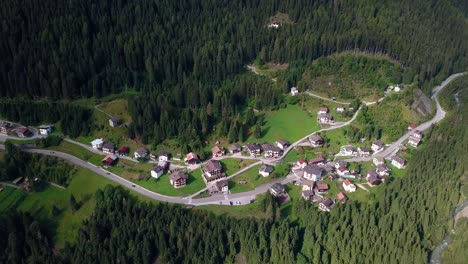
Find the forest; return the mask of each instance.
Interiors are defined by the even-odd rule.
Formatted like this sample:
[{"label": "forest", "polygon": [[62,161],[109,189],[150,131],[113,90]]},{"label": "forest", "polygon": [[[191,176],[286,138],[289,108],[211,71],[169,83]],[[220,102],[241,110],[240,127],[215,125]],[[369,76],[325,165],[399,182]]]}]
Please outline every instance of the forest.
[{"label": "forest", "polygon": [[[177,138],[182,142],[194,142],[185,148],[197,149],[209,131],[215,130],[226,136],[233,126],[239,125],[239,115],[247,106],[265,110],[274,109],[281,101],[281,93],[294,84],[294,73],[285,79],[282,86],[272,84],[263,78],[246,73],[245,65],[254,61],[287,63],[303,67],[318,58],[347,50],[360,50],[370,53],[384,54],[402,63],[405,69],[402,78],[403,82],[414,82],[428,92],[433,85],[452,73],[465,68],[468,64],[468,29],[464,11],[467,7],[460,1],[452,0],[378,1],[364,0],[360,1],[256,0],[241,1],[217,0],[150,1],[142,0],[131,1],[121,0],[116,2],[83,0],[60,1],[7,0],[2,3],[0,37],[0,97],[58,100],[94,97],[98,98],[133,88],[141,94],[130,98],[129,107],[134,121],[128,132],[132,138],[141,138],[143,142],[157,144],[167,138]],[[282,26],[277,30],[269,29],[266,24],[277,12],[286,13],[293,22]],[[43,111],[40,105],[32,104],[39,112]],[[72,137],[77,134],[70,130]]]}]

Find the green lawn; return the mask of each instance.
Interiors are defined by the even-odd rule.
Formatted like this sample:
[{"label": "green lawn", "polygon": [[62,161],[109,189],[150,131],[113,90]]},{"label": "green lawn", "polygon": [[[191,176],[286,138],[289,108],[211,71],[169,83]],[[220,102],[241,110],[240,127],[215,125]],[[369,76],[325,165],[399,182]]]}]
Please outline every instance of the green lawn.
[{"label": "green lawn", "polygon": [[[258,174],[258,171],[261,165],[257,165],[252,168],[241,174],[229,180],[229,189],[231,193],[237,193],[249,191],[253,190],[257,187],[272,181],[282,176],[282,173],[275,170],[270,176],[264,177]],[[246,184],[241,184],[242,181],[246,181]]]},{"label": "green lawn", "polygon": [[296,203],[302,199],[302,187],[290,183],[285,185],[285,188],[287,192],[291,199],[290,201],[281,205],[280,208],[281,214],[283,218],[289,218],[291,222],[297,219],[296,213],[294,207],[294,203]]},{"label": "green lawn", "polygon": [[224,172],[225,172],[227,176],[229,176],[235,173],[241,169],[246,167],[251,164],[257,162],[256,160],[252,160],[244,159],[246,160],[232,158],[228,158],[226,159],[220,160],[221,165],[222,164]]},{"label": "green lawn", "polygon": [[118,99],[103,104],[99,106],[99,110],[100,109],[109,114],[118,117],[121,121],[122,123],[126,123],[131,122],[131,117],[128,111],[128,101],[125,99]]},{"label": "green lawn", "polygon": [[194,193],[204,188],[205,184],[202,178],[201,172],[200,168],[191,172],[187,181],[187,186],[180,188],[174,188],[170,183],[168,174],[165,174],[158,179],[155,179],[151,177],[146,177],[146,179],[138,180],[133,180],[133,182],[147,189],[164,195],[171,196],[186,196]]},{"label": "green lawn", "polygon": [[263,195],[258,195],[255,202],[247,205],[236,206],[216,205],[211,205],[197,206],[192,210],[199,212],[207,211],[212,213],[216,215],[224,215],[236,218],[266,218],[266,213],[261,211],[260,206],[261,202],[265,199],[266,195],[271,195],[269,194],[261,194]]},{"label": "green lawn", "polygon": [[78,145],[63,140],[58,146],[52,146],[46,149],[54,150],[72,155],[80,159],[87,161],[91,160],[89,159],[96,160],[101,159],[105,156],[99,155],[89,151],[86,149]]}]

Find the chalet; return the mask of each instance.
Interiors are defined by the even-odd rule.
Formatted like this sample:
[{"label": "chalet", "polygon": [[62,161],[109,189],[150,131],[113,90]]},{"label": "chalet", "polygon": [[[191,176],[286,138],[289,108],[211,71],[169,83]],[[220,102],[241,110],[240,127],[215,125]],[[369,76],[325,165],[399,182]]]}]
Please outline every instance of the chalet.
[{"label": "chalet", "polygon": [[108,166],[113,166],[116,162],[118,159],[118,157],[117,156],[113,154],[110,154],[108,155],[103,159],[102,160],[103,165]]},{"label": "chalet", "polygon": [[308,139],[313,147],[315,148],[322,147],[324,143],[324,139],[319,135],[315,134],[312,134]]},{"label": "chalet", "polygon": [[331,115],[327,113],[322,113],[318,115],[318,122],[322,124],[326,124],[333,123],[333,119]]},{"label": "chalet", "polygon": [[356,155],[356,154],[355,150],[353,146],[342,146],[340,149],[340,154],[343,156],[351,156]]},{"label": "chalet", "polygon": [[220,193],[228,193],[229,189],[228,185],[228,181],[224,179],[223,180],[217,181],[214,186],[215,186],[215,190]]},{"label": "chalet", "polygon": [[298,87],[292,87],[290,90],[291,95],[294,96],[298,94],[299,92],[297,88]]},{"label": "chalet", "polygon": [[382,150],[384,147],[384,145],[382,141],[378,140],[373,142],[371,147],[372,151],[376,152]]},{"label": "chalet", "polygon": [[111,127],[115,127],[119,125],[120,123],[120,122],[119,118],[115,117],[111,117],[109,120],[109,124]]},{"label": "chalet", "polygon": [[18,137],[23,138],[28,137],[31,133],[29,129],[25,127],[21,127],[16,129],[16,133]]},{"label": "chalet", "polygon": [[329,188],[328,184],[322,183],[318,183],[316,184],[317,190],[317,192],[321,194],[326,193],[328,192]]},{"label": "chalet", "polygon": [[362,156],[366,156],[364,157],[370,156],[371,152],[371,149],[367,147],[362,146],[364,147],[358,147],[358,149],[357,150],[359,155]]},{"label": "chalet", "polygon": [[241,152],[242,150],[241,146],[237,145],[238,144],[234,144],[230,146],[229,149],[230,153],[233,154]]},{"label": "chalet", "polygon": [[347,179],[343,181],[342,185],[345,191],[348,192],[354,192],[356,191],[356,187],[352,182]]},{"label": "chalet", "polygon": [[309,161],[309,164],[314,165],[324,165],[326,163],[326,159],[321,155],[319,155],[319,156]]},{"label": "chalet", "polygon": [[116,148],[114,143],[110,142],[107,142],[102,145],[102,149],[103,153],[110,154],[114,154],[115,152],[115,148]]},{"label": "chalet", "polygon": [[324,198],[326,199],[322,199],[319,204],[319,209],[326,212],[330,212],[330,211],[334,204],[334,202],[333,200],[329,198]]},{"label": "chalet", "polygon": [[285,189],[283,185],[280,183],[276,183],[272,185],[269,190],[270,192],[273,196],[277,197],[285,193]]},{"label": "chalet", "polygon": [[185,159],[184,160],[187,164],[191,164],[192,165],[200,163],[200,159],[199,159],[198,155],[192,152],[191,152],[187,154]]},{"label": "chalet", "polygon": [[188,178],[188,176],[186,173],[180,172],[176,172],[172,174],[171,174],[169,178],[170,178],[170,183],[176,188],[184,187]]},{"label": "chalet", "polygon": [[329,111],[328,107],[320,107],[318,113],[319,114],[327,114]]},{"label": "chalet", "polygon": [[39,127],[39,133],[42,135],[46,135],[46,136],[51,133],[53,129],[53,125],[42,125],[40,126]]},{"label": "chalet", "polygon": [[298,165],[301,169],[305,169],[304,168],[307,164],[306,160],[302,158],[297,161],[297,167]]},{"label": "chalet", "polygon": [[152,177],[157,179],[161,177],[164,173],[165,172],[165,168],[161,166],[158,165],[158,166],[153,167],[152,171],[151,169],[151,175]]},{"label": "chalet", "polygon": [[408,144],[416,148],[420,143],[423,135],[421,131],[416,130],[409,138],[408,140]]},{"label": "chalet", "polygon": [[170,158],[171,158],[171,154],[167,152],[161,152],[158,157],[158,162],[160,163],[164,163],[162,162],[166,163],[169,162]]},{"label": "chalet", "polygon": [[347,202],[348,198],[343,192],[339,192],[337,195],[337,199],[342,203],[343,203],[343,204]]},{"label": "chalet", "polygon": [[134,150],[134,155],[135,159],[144,158],[146,158],[148,155],[149,154],[147,150],[143,147],[140,148],[135,151]]},{"label": "chalet", "polygon": [[254,157],[258,157],[260,155],[261,151],[261,146],[256,143],[249,143],[244,147],[246,151],[250,154],[250,156]]},{"label": "chalet", "polygon": [[274,168],[273,166],[267,165],[265,164],[261,166],[259,170],[259,174],[264,177],[267,177],[268,176],[273,172]]},{"label": "chalet", "polygon": [[335,168],[337,169],[341,167],[347,167],[348,163],[346,161],[342,160],[335,162]]},{"label": "chalet", "polygon": [[303,199],[310,201],[312,201],[314,198],[314,194],[315,194],[313,190],[304,190],[306,191],[302,191],[302,195]]},{"label": "chalet", "polygon": [[288,141],[284,140],[280,140],[276,141],[275,145],[280,149],[284,151],[286,149],[290,146],[290,143]]},{"label": "chalet", "polygon": [[281,150],[276,146],[269,144],[262,144],[261,147],[265,158],[276,158],[280,156]]},{"label": "chalet", "polygon": [[98,139],[96,139],[91,142],[92,147],[95,149],[101,149],[103,145],[104,142],[102,138]]},{"label": "chalet", "polygon": [[121,146],[118,150],[118,152],[117,150],[118,155],[123,156],[128,156],[130,152],[130,151],[129,147],[125,146]]},{"label": "chalet", "polygon": [[392,157],[392,159],[391,164],[399,169],[403,169],[404,168],[406,164],[406,160],[405,160],[402,158],[396,155]]},{"label": "chalet", "polygon": [[341,177],[349,174],[351,172],[347,169],[348,168],[344,166],[340,166],[337,170],[336,168],[336,174],[337,172],[338,176],[342,176]]},{"label": "chalet", "polygon": [[343,113],[345,110],[345,108],[341,106],[339,107],[337,107],[336,110],[337,113]]},{"label": "chalet", "polygon": [[307,180],[303,178],[300,181],[300,182],[302,186],[302,190],[304,191],[309,190],[313,190],[315,186],[315,182],[310,180]]},{"label": "chalet", "polygon": [[383,158],[381,157],[377,157],[373,158],[373,164],[376,166],[381,165],[379,164],[384,164],[385,163]]},{"label": "chalet", "polygon": [[411,130],[409,131],[416,129],[416,125],[415,124],[411,124],[408,126],[408,130]]},{"label": "chalet", "polygon": [[217,160],[208,160],[210,161],[206,162],[202,169],[203,175],[203,177],[206,183],[214,181],[223,178],[227,177],[226,176],[222,171],[222,167],[221,163]]},{"label": "chalet", "polygon": [[225,151],[223,147],[217,145],[212,148],[212,157],[219,157],[225,155]]},{"label": "chalet", "polygon": [[0,133],[3,134],[8,134],[11,128],[11,124],[7,122],[0,122]]},{"label": "chalet", "polygon": [[379,185],[381,182],[380,177],[379,179],[378,173],[374,170],[369,170],[366,177],[368,183],[371,187],[374,186]]},{"label": "chalet", "polygon": [[376,171],[379,175],[380,177],[384,177],[389,175],[389,171],[388,167],[387,167],[384,162],[384,164],[381,164],[377,165]]},{"label": "chalet", "polygon": [[315,165],[310,165],[310,164],[306,166],[305,165],[303,177],[306,179],[314,181],[320,181],[323,173],[323,169]]}]

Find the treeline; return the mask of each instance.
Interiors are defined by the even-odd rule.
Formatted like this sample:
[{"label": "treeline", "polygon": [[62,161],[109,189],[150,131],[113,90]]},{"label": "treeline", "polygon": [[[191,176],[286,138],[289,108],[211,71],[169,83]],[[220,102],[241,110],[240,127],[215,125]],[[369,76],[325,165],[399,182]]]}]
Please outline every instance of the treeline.
[{"label": "treeline", "polygon": [[45,100],[40,100],[40,101],[21,98],[17,98],[13,99],[0,99],[0,112],[2,116],[10,121],[18,122],[24,125],[37,125],[60,122],[62,131],[63,133],[72,137],[77,137],[81,135],[87,135],[91,130],[93,126],[92,111],[89,109],[78,105],[62,102],[53,102]]},{"label": "treeline", "polygon": [[[11,181],[18,177],[23,177],[28,179],[32,190],[39,190],[43,187],[42,182],[44,180],[49,181],[67,187],[76,171],[73,166],[59,159],[52,157],[27,153],[22,151],[17,147],[8,141],[5,144],[6,153],[2,160],[0,160],[0,181]],[[39,181],[35,181],[35,178],[39,178]]]}]

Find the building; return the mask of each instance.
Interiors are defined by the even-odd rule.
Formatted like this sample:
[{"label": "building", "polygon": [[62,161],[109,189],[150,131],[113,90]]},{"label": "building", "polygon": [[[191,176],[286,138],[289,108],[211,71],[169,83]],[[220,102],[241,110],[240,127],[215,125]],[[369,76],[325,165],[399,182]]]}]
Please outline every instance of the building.
[{"label": "building", "polygon": [[152,177],[157,179],[161,177],[164,173],[165,172],[165,168],[158,165],[158,166],[153,167],[153,168],[150,173]]},{"label": "building", "polygon": [[343,160],[341,160],[336,162],[335,163],[335,168],[337,169],[341,167],[347,167],[348,164],[349,163]]},{"label": "building", "polygon": [[315,165],[310,165],[310,164],[306,166],[305,165],[303,177],[306,179],[314,181],[320,181],[323,173],[323,170],[319,167]]},{"label": "building", "polygon": [[116,148],[114,143],[110,142],[107,142],[102,145],[102,151],[107,154],[114,154],[115,152],[115,148]]},{"label": "building", "polygon": [[309,141],[314,148],[322,147],[324,143],[324,140],[320,135],[314,134],[309,137],[308,138]]},{"label": "building", "polygon": [[140,148],[135,151],[134,150],[134,155],[135,159],[144,158],[146,158],[148,155],[149,154],[147,150],[143,147]]},{"label": "building", "polygon": [[169,162],[169,161],[171,158],[171,154],[167,152],[161,152],[159,156],[158,157],[158,162],[161,163],[165,163]]},{"label": "building", "polygon": [[28,128],[24,127],[21,127],[16,129],[16,133],[18,137],[23,138],[28,137],[31,133]]},{"label": "building", "polygon": [[343,204],[347,202],[348,198],[343,192],[339,192],[337,195],[337,199],[342,203],[343,203]]},{"label": "building", "polygon": [[378,185],[382,182],[381,181],[378,174],[375,170],[369,170],[367,174],[366,179],[368,183],[371,187],[374,186]]},{"label": "building", "polygon": [[265,159],[266,158],[277,158],[280,156],[281,152],[281,151],[277,146],[269,144],[262,144],[261,147],[263,151]]},{"label": "building", "polygon": [[378,140],[373,142],[371,147],[372,151],[376,152],[382,150],[384,147],[384,145],[382,141]]},{"label": "building", "polygon": [[317,192],[321,194],[326,193],[328,192],[329,188],[328,184],[322,183],[318,183],[316,184],[317,190]]},{"label": "building", "polygon": [[294,96],[298,94],[299,92],[297,88],[298,87],[292,87],[290,90],[291,95]]},{"label": "building", "polygon": [[225,155],[225,151],[224,148],[217,145],[213,147],[211,151],[212,151],[212,157],[220,157],[224,155]]},{"label": "building", "polygon": [[399,169],[403,169],[404,168],[406,164],[406,160],[405,160],[402,158],[396,155],[392,157],[392,159],[391,164],[397,168]]},{"label": "building", "polygon": [[226,176],[222,171],[222,167],[221,163],[217,160],[210,160],[205,163],[205,164],[202,169],[203,175],[205,182],[206,183],[214,181],[223,178],[227,177]]},{"label": "building", "polygon": [[421,131],[416,130],[409,138],[408,140],[408,144],[415,148],[420,144],[423,135]]},{"label": "building", "polygon": [[328,107],[320,107],[318,113],[319,114],[327,114],[329,111]]},{"label": "building", "polygon": [[411,130],[409,131],[416,129],[416,125],[415,124],[411,124],[408,126],[408,130]]},{"label": "building", "polygon": [[350,180],[346,179],[345,179],[342,184],[343,187],[346,192],[354,192],[356,191],[356,187]]},{"label": "building", "polygon": [[39,133],[42,135],[46,135],[46,136],[50,134],[53,130],[53,125],[42,125],[40,126],[39,127]]},{"label": "building", "polygon": [[188,176],[186,173],[180,172],[176,172],[172,174],[171,174],[169,178],[170,178],[170,183],[176,188],[180,188],[185,186],[188,178]]},{"label": "building", "polygon": [[302,191],[302,195],[303,199],[310,201],[314,200],[314,194],[315,194],[313,190],[304,190],[306,191]]},{"label": "building", "polygon": [[237,145],[238,144],[234,144],[230,146],[229,149],[230,153],[233,154],[241,152],[242,150],[241,146]]},{"label": "building", "polygon": [[104,158],[102,160],[103,165],[108,166],[113,166],[116,162],[118,159],[118,157],[117,156],[113,154],[110,154],[108,155]]},{"label": "building", "polygon": [[319,204],[319,209],[326,212],[330,212],[330,211],[334,204],[334,201],[330,198],[324,198],[326,199],[322,199]]},{"label": "building", "polygon": [[0,133],[3,134],[8,134],[11,128],[11,124],[7,122],[0,122]]},{"label": "building", "polygon": [[337,172],[338,176],[342,177],[349,174],[350,172],[347,168],[346,166],[341,166],[337,169],[336,170],[336,174]]},{"label": "building", "polygon": [[250,156],[254,157],[258,157],[260,155],[261,151],[261,146],[256,143],[249,143],[244,147],[247,152],[248,152]]},{"label": "building", "polygon": [[389,170],[385,163],[377,165],[376,171],[379,175],[381,177],[385,177],[389,175]]},{"label": "building", "polygon": [[304,169],[307,164],[306,160],[302,158],[300,158],[297,162],[297,166],[298,166],[302,169]]},{"label": "building", "polygon": [[333,119],[331,115],[327,113],[320,113],[318,116],[318,122],[322,124],[326,124],[333,123]]},{"label": "building", "polygon": [[280,140],[276,141],[275,145],[280,149],[284,151],[286,149],[290,146],[290,143],[288,141],[284,140]]},{"label": "building", "polygon": [[358,151],[359,156],[363,156],[366,157],[371,155],[371,149],[367,147],[363,146],[364,147],[358,147],[357,151]]},{"label": "building", "polygon": [[92,147],[95,149],[102,149],[103,143],[104,145],[104,142],[102,138],[98,139],[96,139],[91,142]]},{"label": "building", "polygon": [[377,157],[373,158],[373,164],[376,166],[381,165],[379,164],[384,164],[385,163],[383,158],[381,157]]},{"label": "building", "polygon": [[345,108],[341,106],[340,106],[336,108],[336,112],[339,113],[343,113],[345,110]]},{"label": "building", "polygon": [[279,22],[275,21],[271,23],[267,26],[270,28],[278,29],[281,25]]},{"label": "building", "polygon": [[319,156],[309,161],[309,164],[312,165],[324,165],[326,163],[326,159],[321,155],[319,155]]},{"label": "building", "polygon": [[198,155],[192,152],[191,152],[187,154],[185,160],[184,160],[187,164],[191,164],[192,165],[200,163],[200,159],[199,159]]},{"label": "building", "polygon": [[261,166],[259,170],[259,174],[264,177],[267,177],[273,172],[274,168],[273,166],[267,165],[265,164]]},{"label": "building", "polygon": [[315,186],[315,182],[313,181],[302,178],[301,178],[300,182],[302,186],[302,190],[305,191],[309,190],[311,191],[313,190]]},{"label": "building", "polygon": [[228,181],[224,179],[223,180],[217,181],[214,186],[216,191],[216,192],[223,193],[228,193],[229,189],[228,185]]},{"label": "building", "polygon": [[353,146],[342,146],[340,149],[340,155],[345,156],[352,156],[356,155],[356,154],[355,150]]},{"label": "building", "polygon": [[119,125],[120,123],[120,122],[119,118],[115,117],[111,117],[109,120],[109,124],[111,127],[115,127]]},{"label": "building", "polygon": [[280,183],[276,183],[272,185],[269,190],[270,190],[270,192],[273,196],[277,197],[285,193],[285,189],[283,185]]},{"label": "building", "polygon": [[118,152],[117,150],[118,155],[123,156],[128,156],[130,152],[130,148],[126,146],[121,146],[118,150]]}]

